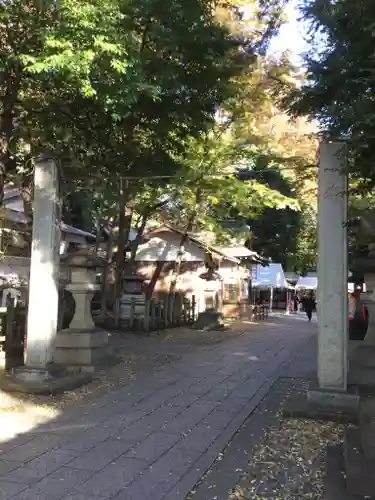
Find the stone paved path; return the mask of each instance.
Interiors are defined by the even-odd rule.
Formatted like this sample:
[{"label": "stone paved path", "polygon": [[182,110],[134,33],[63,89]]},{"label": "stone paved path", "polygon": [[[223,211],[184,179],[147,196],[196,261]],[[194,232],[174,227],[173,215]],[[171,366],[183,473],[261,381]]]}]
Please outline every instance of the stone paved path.
[{"label": "stone paved path", "polygon": [[0,500],[182,500],[208,468],[248,416],[257,406],[280,374],[288,370],[300,347],[315,335],[315,325],[293,318],[274,318],[261,326],[250,326],[243,334],[203,350],[198,346],[181,355],[179,360],[144,377],[131,384],[98,398],[95,403],[83,404],[66,411],[55,420],[43,425],[0,446]]}]

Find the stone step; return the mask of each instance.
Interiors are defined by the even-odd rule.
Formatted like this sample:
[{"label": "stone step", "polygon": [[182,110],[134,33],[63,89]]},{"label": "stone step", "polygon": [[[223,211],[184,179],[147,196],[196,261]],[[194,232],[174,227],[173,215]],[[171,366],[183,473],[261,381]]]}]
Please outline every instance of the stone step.
[{"label": "stone step", "polygon": [[359,412],[359,436],[361,449],[363,450],[364,455],[368,458],[375,459],[375,398],[363,398],[360,403]]},{"label": "stone step", "polygon": [[346,476],[346,481],[348,490],[351,495],[357,495],[361,497],[369,497],[371,498],[375,496],[375,460],[366,457],[363,452],[361,445],[359,431],[358,429],[346,429],[344,439],[344,457]]},{"label": "stone step", "polygon": [[363,343],[359,343],[355,350],[353,352],[350,358],[350,366],[357,367],[357,366],[373,368],[375,369],[375,346],[367,345]]},{"label": "stone step", "polygon": [[347,488],[345,480],[345,466],[342,446],[336,445],[328,446],[327,453],[325,471],[324,483],[323,487],[324,491],[322,500],[359,500],[359,496],[350,494]]},{"label": "stone step", "polygon": [[372,419],[360,425],[359,429],[359,433],[360,445],[363,452],[366,458],[375,460],[375,419]]},{"label": "stone step", "polygon": [[348,384],[353,385],[360,387],[375,388],[375,365],[371,366],[360,366],[356,365],[351,362],[350,367],[348,374]]}]

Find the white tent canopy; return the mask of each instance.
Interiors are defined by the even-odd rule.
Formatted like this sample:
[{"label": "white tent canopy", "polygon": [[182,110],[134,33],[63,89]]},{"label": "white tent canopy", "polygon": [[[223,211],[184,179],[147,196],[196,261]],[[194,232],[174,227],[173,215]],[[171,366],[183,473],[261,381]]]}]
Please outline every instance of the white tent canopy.
[{"label": "white tent canopy", "polygon": [[306,276],[304,277],[300,276],[296,284],[296,290],[300,289],[315,290],[317,289],[318,281],[316,276]]},{"label": "white tent canopy", "polygon": [[270,263],[269,265],[264,267],[261,264],[253,265],[252,270],[252,287],[257,288],[282,288],[286,289],[291,288],[286,281],[283,269],[281,263]]},{"label": "white tent canopy", "polygon": [[[300,276],[298,280],[296,286],[296,290],[302,289],[309,290],[316,290],[318,285],[318,280],[316,276],[308,276],[304,277]],[[348,283],[348,292],[353,292],[354,290],[354,283]]]}]

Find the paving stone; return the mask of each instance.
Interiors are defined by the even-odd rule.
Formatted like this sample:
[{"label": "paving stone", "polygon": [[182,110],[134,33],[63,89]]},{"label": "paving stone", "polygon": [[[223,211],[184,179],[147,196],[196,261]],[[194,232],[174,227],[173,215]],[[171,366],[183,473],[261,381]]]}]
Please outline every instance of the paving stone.
[{"label": "paving stone", "polygon": [[[116,500],[177,500],[182,498],[211,464],[258,402],[273,379],[275,371],[294,352],[305,333],[300,331],[297,336],[290,328],[291,320],[281,327],[265,327],[249,335],[233,338],[215,346],[209,345],[189,346],[177,343],[169,343],[162,349],[178,353],[182,359],[169,366],[144,377],[101,397],[93,404],[80,403],[72,410],[68,410],[53,422],[39,427],[28,443],[29,435],[0,446],[0,472],[13,474],[13,462],[31,471],[24,475],[38,480],[44,465],[36,459],[44,453],[60,448],[63,453],[80,453],[72,461],[19,493],[14,494],[12,500],[107,500],[115,495]],[[148,352],[154,356],[154,350],[161,344],[148,338],[140,347],[137,338],[137,352]],[[147,469],[138,472],[138,464]],[[4,482],[10,483],[4,475]],[[2,491],[0,481],[0,500]]]},{"label": "paving stone", "polygon": [[31,440],[25,443],[20,445],[13,448],[9,451],[7,451],[0,455],[2,459],[10,461],[17,461],[23,463],[21,464],[28,462],[49,450],[55,447],[61,443],[61,436],[55,435],[39,435]]},{"label": "paving stone", "polygon": [[24,485],[19,484],[6,481],[2,480],[0,480],[0,496],[1,500],[4,500],[13,499],[15,495],[19,494],[18,493],[26,488],[26,486]]},{"label": "paving stone", "polygon": [[222,383],[228,378],[228,375],[222,374],[215,374],[207,379],[197,384],[196,384],[190,388],[190,391],[199,394],[204,394],[212,390],[217,387]]},{"label": "paving stone", "polygon": [[185,408],[177,406],[171,406],[167,405],[162,407],[161,407],[145,417],[144,416],[143,422],[152,431],[155,431],[172,420],[178,415],[185,411]]},{"label": "paving stone", "polygon": [[98,471],[100,470],[126,452],[128,448],[123,441],[110,439],[99,444],[89,451],[81,454],[69,464],[70,467],[81,470],[94,471]]},{"label": "paving stone", "polygon": [[189,406],[193,403],[200,398],[200,395],[191,391],[187,390],[187,391],[182,393],[168,401],[168,404],[174,406],[178,406],[187,407]]},{"label": "paving stone", "polygon": [[97,445],[104,441],[108,439],[113,435],[114,431],[112,427],[106,427],[96,426],[82,433],[74,439],[69,440],[62,445],[64,449],[68,450],[77,451],[88,451],[93,448]]},{"label": "paving stone", "polygon": [[[256,409],[245,421],[239,430],[234,436],[232,440],[223,452],[220,460],[216,461],[212,468],[195,490],[193,497],[194,500],[205,500],[213,498],[217,500],[228,500],[228,491],[235,485],[240,483],[240,478],[247,466],[249,455],[251,455],[253,449],[263,436],[265,428],[278,422],[276,415],[288,389],[292,387],[293,381],[278,381],[267,394]],[[342,500],[338,496],[336,500]]]},{"label": "paving stone", "polygon": [[1,477],[7,474],[20,466],[19,462],[14,462],[3,460],[0,459],[0,477]]},{"label": "paving stone", "polygon": [[215,429],[221,430],[228,426],[231,421],[234,417],[234,413],[215,408],[202,422]]},{"label": "paving stone", "polygon": [[[13,498],[11,500],[59,500],[73,490],[76,485],[88,479],[93,472],[74,469],[67,467],[63,467],[47,476],[42,480],[24,490]],[[11,484],[19,486],[16,482]],[[22,487],[25,488],[24,484]]]},{"label": "paving stone", "polygon": [[89,499],[86,494],[79,494],[73,493],[75,494],[70,494],[61,499],[62,500],[109,500],[105,497],[101,497],[90,495]]},{"label": "paving stone", "polygon": [[232,397],[231,395],[225,399],[218,405],[218,409],[223,410],[221,411],[231,412],[236,414],[240,412],[246,405],[247,404],[247,400],[245,399]]},{"label": "paving stone", "polygon": [[152,419],[151,421],[146,418],[140,420],[136,422],[132,425],[126,428],[121,430],[117,430],[114,438],[118,440],[124,441],[127,445],[132,446],[146,438],[149,434],[150,435],[153,429],[152,426]]},{"label": "paving stone", "polygon": [[178,480],[177,477],[170,476],[167,478],[163,478],[151,469],[149,469],[127,487],[122,490],[113,500],[162,500],[165,496]]},{"label": "paving stone", "polygon": [[[124,410],[120,413],[116,410],[116,414],[113,410],[112,416],[104,421],[101,425],[109,427],[120,428],[125,428],[131,425],[141,419],[149,413],[149,411],[135,406]],[[116,407],[116,405],[113,406]]]},{"label": "paving stone", "polygon": [[221,431],[222,430],[213,428],[208,425],[200,423],[193,428],[191,432],[186,435],[178,444],[179,447],[184,450],[197,450],[202,452],[206,450],[217,438]]},{"label": "paving stone", "polygon": [[19,446],[24,445],[34,439],[35,439],[36,436],[28,432],[28,433],[21,434],[16,437],[13,438],[13,439],[0,442],[0,459],[5,459],[4,454],[14,449]]},{"label": "paving stone", "polygon": [[219,387],[214,390],[209,392],[206,394],[202,396],[201,400],[204,401],[213,401],[219,403],[220,403],[228,397],[230,396],[233,391],[234,390],[226,390],[220,387]]},{"label": "paving stone", "polygon": [[172,433],[176,434],[179,433],[183,434],[188,432],[190,430],[199,422],[211,412],[217,405],[215,402],[208,402],[210,401],[202,402],[198,401],[189,407],[182,413],[161,428],[162,432]]},{"label": "paving stone", "polygon": [[77,456],[77,453],[72,451],[60,449],[56,449],[45,453],[27,463],[28,464],[7,473],[6,480],[9,481],[29,485],[34,483],[42,479],[49,474],[57,470],[62,466],[67,464]]},{"label": "paving stone", "polygon": [[150,412],[162,406],[175,397],[181,393],[185,387],[185,383],[181,384],[175,384],[162,390],[158,391],[150,397],[139,403],[136,407]]},{"label": "paving stone", "polygon": [[120,458],[114,463],[109,464],[103,469],[95,474],[87,481],[77,486],[71,495],[77,493],[82,495],[86,494],[86,499],[90,499],[97,496],[101,498],[111,498],[117,494],[129,484],[142,471],[148,468],[148,464],[144,461],[131,458]]},{"label": "paving stone", "polygon": [[133,448],[127,452],[126,456],[147,460],[149,462],[153,462],[160,456],[173,446],[175,443],[181,439],[181,436],[177,434],[168,434],[159,432],[155,432]]},{"label": "paving stone", "polygon": [[175,445],[155,461],[150,467],[151,470],[160,477],[166,478],[171,475],[179,477],[182,477],[183,475],[201,455],[201,451],[194,449],[184,449],[179,446],[179,440]]}]

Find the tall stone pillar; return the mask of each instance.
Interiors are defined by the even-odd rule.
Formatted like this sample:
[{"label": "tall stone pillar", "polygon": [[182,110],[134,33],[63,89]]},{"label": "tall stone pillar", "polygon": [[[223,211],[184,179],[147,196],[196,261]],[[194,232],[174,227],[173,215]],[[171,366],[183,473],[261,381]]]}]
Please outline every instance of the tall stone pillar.
[{"label": "tall stone pillar", "polygon": [[58,308],[59,251],[60,228],[59,230],[60,209],[58,171],[56,163],[52,157],[45,155],[35,160],[32,246],[31,257],[27,330],[27,347],[25,367],[29,375],[34,372],[36,377],[48,374],[47,367],[52,361],[57,328]]},{"label": "tall stone pillar", "polygon": [[346,163],[346,149],[343,143],[321,143],[319,153],[318,186],[318,330],[318,379],[319,389],[341,392],[345,392],[347,388],[347,355],[348,333],[347,292],[348,271],[347,266],[347,176],[345,171]]}]

